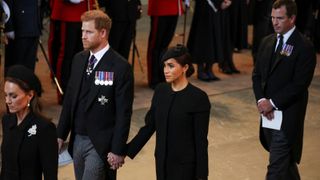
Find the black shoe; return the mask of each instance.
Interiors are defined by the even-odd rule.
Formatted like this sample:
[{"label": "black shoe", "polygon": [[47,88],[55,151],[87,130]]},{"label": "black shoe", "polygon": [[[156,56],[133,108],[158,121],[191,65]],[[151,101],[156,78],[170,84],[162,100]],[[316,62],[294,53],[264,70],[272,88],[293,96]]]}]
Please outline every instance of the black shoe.
[{"label": "black shoe", "polygon": [[206,73],[202,72],[198,72],[198,74],[197,78],[202,81],[206,81],[206,82],[210,81],[210,79],[208,75]]},{"label": "black shoe", "polygon": [[221,79],[216,76],[211,72],[207,72],[207,75],[211,81],[218,81]]}]

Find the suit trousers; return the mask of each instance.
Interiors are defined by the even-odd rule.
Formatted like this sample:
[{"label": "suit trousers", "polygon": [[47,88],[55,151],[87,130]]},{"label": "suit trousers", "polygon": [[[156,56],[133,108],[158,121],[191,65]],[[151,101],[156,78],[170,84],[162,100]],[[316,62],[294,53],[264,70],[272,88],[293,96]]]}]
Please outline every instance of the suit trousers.
[{"label": "suit trousers", "polygon": [[267,169],[268,169],[266,177],[266,180],[300,180],[300,177],[298,169],[296,162],[293,161],[292,150],[292,145],[289,144],[285,134],[283,131],[275,130],[264,128],[263,127],[263,131],[267,141],[269,148],[269,164]]},{"label": "suit trousers", "polygon": [[116,178],[116,171],[110,170],[109,169],[96,151],[91,141],[88,136],[78,135],[78,133],[75,137],[73,152],[74,170],[76,178],[76,180],[115,180]]}]

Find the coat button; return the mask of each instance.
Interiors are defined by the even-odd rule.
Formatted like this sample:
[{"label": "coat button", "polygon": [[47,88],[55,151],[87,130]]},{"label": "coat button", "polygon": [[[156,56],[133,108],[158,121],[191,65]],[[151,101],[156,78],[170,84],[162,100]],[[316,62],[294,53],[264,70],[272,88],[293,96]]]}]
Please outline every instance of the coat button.
[{"label": "coat button", "polygon": [[24,9],[23,11],[22,9],[21,13],[25,13]]}]

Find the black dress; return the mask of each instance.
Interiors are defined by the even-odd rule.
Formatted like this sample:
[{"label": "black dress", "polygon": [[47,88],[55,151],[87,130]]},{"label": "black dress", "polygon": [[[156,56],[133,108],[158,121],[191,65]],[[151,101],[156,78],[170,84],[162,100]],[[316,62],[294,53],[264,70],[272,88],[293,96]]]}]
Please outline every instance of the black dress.
[{"label": "black dress", "polygon": [[30,112],[21,123],[22,124],[17,125],[17,119],[15,114],[4,115],[2,120],[3,136],[1,151],[2,163],[0,180],[42,180],[42,174],[45,180],[57,180],[58,158],[58,150],[56,133],[56,129],[54,124],[46,121]]},{"label": "black dress", "polygon": [[190,84],[183,90],[176,92],[172,91],[170,84],[161,84],[156,89],[153,98],[151,107],[146,116],[145,122],[145,126],[140,129],[138,133],[130,143],[129,142],[127,155],[132,158],[139,152],[155,131],[156,131],[156,141],[155,156],[157,180],[195,180],[196,178],[207,179],[208,173],[208,151],[207,153],[208,143],[207,138],[210,110],[210,103],[208,97],[205,92]]}]

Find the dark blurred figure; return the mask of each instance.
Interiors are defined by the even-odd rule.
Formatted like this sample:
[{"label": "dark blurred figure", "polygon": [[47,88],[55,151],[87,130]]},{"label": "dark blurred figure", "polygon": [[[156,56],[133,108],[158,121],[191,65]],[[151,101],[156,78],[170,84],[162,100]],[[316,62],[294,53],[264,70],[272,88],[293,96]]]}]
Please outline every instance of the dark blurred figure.
[{"label": "dark blurred figure", "polygon": [[214,75],[212,68],[213,64],[217,63],[218,59],[222,58],[222,45],[220,22],[220,17],[221,5],[222,1],[215,1],[210,5],[207,1],[201,0],[195,0],[195,7],[187,45],[193,60],[197,65],[197,79],[204,81],[214,81],[220,79]]},{"label": "dark blurred figure", "polygon": [[230,13],[231,33],[231,40],[233,47],[235,51],[240,51],[248,47],[248,41],[247,43],[248,35],[248,12],[249,8],[248,5],[250,0],[233,0],[231,5],[230,8]]},{"label": "dark blurred figure", "polygon": [[160,61],[161,55],[166,49],[169,45],[174,35],[178,19],[178,16],[183,14],[183,7],[182,0],[165,0],[167,1],[159,0],[148,0],[148,14],[151,20],[150,28],[151,26],[148,42],[147,58],[148,74],[148,84],[150,88],[154,89],[158,83],[165,81],[162,68],[162,64]]},{"label": "dark blurred figure", "polygon": [[296,3],[298,8],[297,10],[296,25],[300,32],[304,34],[306,36],[310,38],[311,38],[312,34],[312,27],[314,24],[313,20],[314,20],[313,16],[312,5],[312,0],[295,0]]},{"label": "dark blurred figure", "polygon": [[135,30],[136,26],[136,21],[141,15],[141,4],[140,0],[107,0],[106,5],[106,11],[112,20],[112,26],[109,37],[109,42],[112,48],[116,51],[126,59],[128,60],[130,49],[131,44]]},{"label": "dark blurred figure", "polygon": [[[229,6],[228,7],[223,9],[220,13],[221,13],[220,20],[221,34],[222,40],[220,45],[222,46],[222,57],[219,61],[219,67],[221,72],[227,74],[237,74],[241,72],[235,67],[233,60],[233,50],[234,48],[231,37],[230,15],[231,11],[231,10]],[[228,4],[229,1],[232,2],[231,0],[224,0],[221,6],[225,5],[223,4]]]},{"label": "dark blurred figure", "polygon": [[271,18],[270,13],[271,15],[272,5],[274,0],[254,0],[253,19],[253,36],[252,53],[254,62],[256,62],[256,54],[257,52],[262,39],[266,36],[274,32],[272,27]]},{"label": "dark blurred figure", "polygon": [[8,43],[6,47],[5,65],[6,69],[11,66],[16,64],[20,64],[25,66],[34,71],[35,67],[35,63],[37,58],[37,50],[39,38],[41,34],[41,30],[42,24],[40,16],[40,7],[42,0],[27,0],[29,1],[22,0],[16,0],[14,1],[10,0],[6,1],[9,6],[11,15],[9,20],[6,24],[6,28],[5,31],[7,40],[8,38]]},{"label": "dark blurred figure", "polygon": [[314,0],[313,3],[313,10],[314,24],[313,35],[313,39],[314,45],[318,53],[320,52],[320,0]]}]

